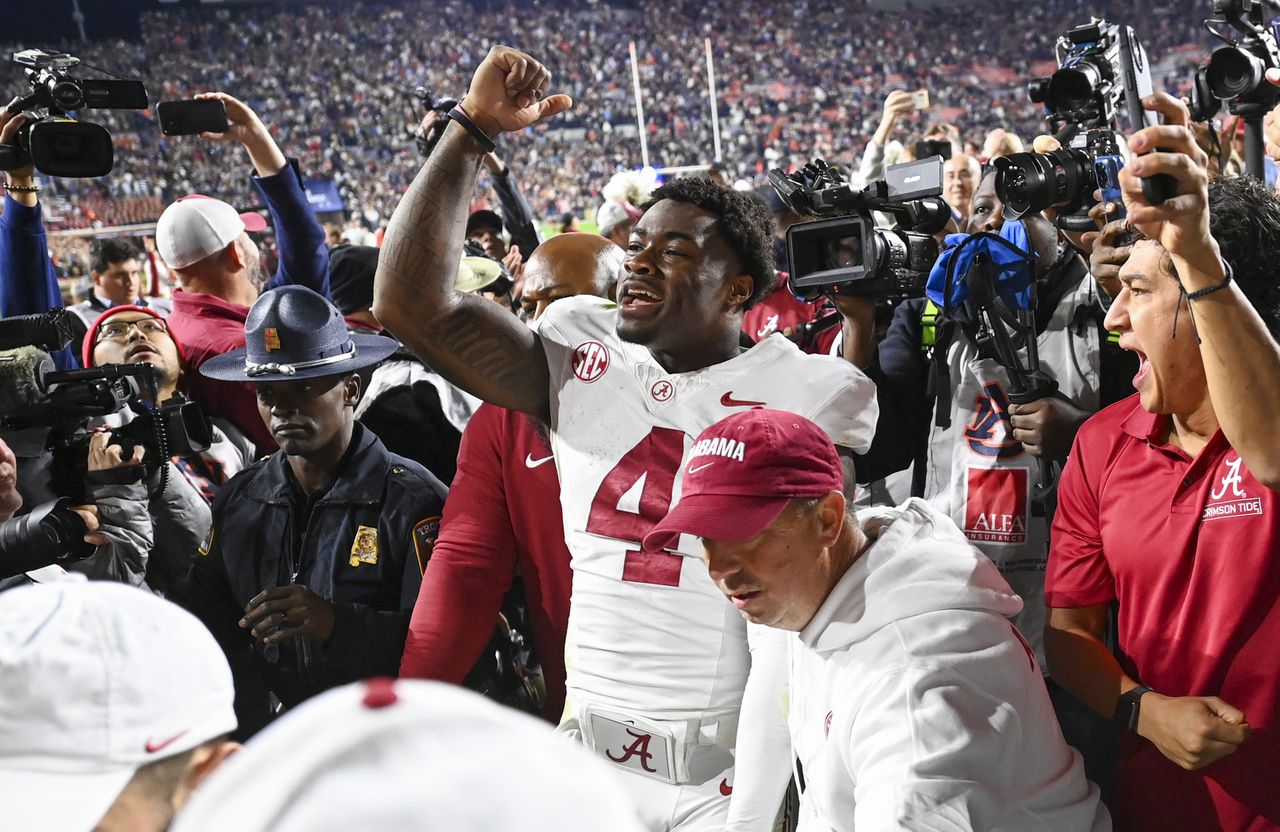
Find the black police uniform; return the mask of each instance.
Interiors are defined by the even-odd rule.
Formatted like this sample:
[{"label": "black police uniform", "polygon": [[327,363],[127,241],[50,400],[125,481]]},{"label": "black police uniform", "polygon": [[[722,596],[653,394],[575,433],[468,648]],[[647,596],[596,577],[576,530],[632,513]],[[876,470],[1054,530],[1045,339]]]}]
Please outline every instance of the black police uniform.
[{"label": "black police uniform", "polygon": [[[185,585],[181,601],[207,625],[226,652],[235,676],[240,734],[247,736],[271,719],[270,692],[287,708],[334,686],[373,676],[397,676],[411,612],[419,592],[422,573],[438,530],[447,488],[417,463],[390,453],[373,433],[356,422],[349,450],[340,462],[335,480],[326,491],[308,496],[299,487],[282,451],[242,471],[222,489],[212,506],[213,523]],[[333,635],[324,643],[300,637],[266,648],[237,624],[249,601],[266,589],[300,583],[335,605]]]}]

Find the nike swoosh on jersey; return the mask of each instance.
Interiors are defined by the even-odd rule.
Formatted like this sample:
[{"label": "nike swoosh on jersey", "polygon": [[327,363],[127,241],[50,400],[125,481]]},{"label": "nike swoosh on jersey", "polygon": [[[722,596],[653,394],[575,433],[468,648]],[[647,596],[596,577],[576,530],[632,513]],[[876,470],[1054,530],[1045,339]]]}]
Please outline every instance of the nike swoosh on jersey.
[{"label": "nike swoosh on jersey", "polygon": [[187,733],[187,729],[186,729],[158,743],[150,739],[146,741],[145,747],[146,753],[155,753],[160,751],[172,744]]},{"label": "nike swoosh on jersey", "polygon": [[766,405],[766,402],[757,401],[737,400],[732,398],[732,392],[730,391],[723,394],[720,400],[720,404],[725,407],[762,407]]},{"label": "nike swoosh on jersey", "polygon": [[532,469],[536,468],[554,459],[554,454],[541,459],[534,460],[531,454],[527,454],[525,462],[527,468]]},{"label": "nike swoosh on jersey", "polygon": [[728,785],[727,778],[722,780],[719,786],[720,793],[724,796],[731,796],[733,789],[732,785]]},{"label": "nike swoosh on jersey", "polygon": [[695,474],[700,471],[712,466],[716,462],[712,462],[696,467],[690,467],[687,473],[691,475]]}]

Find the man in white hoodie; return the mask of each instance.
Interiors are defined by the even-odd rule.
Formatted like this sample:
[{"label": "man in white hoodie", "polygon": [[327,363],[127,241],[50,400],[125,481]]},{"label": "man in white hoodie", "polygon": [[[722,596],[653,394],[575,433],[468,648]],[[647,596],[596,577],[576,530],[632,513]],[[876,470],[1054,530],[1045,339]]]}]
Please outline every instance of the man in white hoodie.
[{"label": "man in white hoodie", "polygon": [[748,621],[797,632],[791,644],[789,722],[802,792],[801,830],[1039,830],[1101,832],[1112,828],[1095,786],[1085,779],[1080,758],[1063,740],[1032,651],[1008,620],[1023,604],[988,559],[972,547],[950,519],[916,498],[895,509],[868,509],[855,515],[843,496],[840,460],[825,432],[800,415],[758,408],[732,415],[703,431],[688,456],[680,502],[644,539],[646,551],[674,546],[682,533],[703,538],[710,577]]}]

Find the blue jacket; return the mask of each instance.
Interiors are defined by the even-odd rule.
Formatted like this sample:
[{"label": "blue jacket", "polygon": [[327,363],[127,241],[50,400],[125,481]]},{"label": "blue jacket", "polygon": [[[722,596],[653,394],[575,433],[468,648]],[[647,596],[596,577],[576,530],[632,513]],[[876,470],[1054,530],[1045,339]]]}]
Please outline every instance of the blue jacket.
[{"label": "blue jacket", "polygon": [[[420,589],[422,571],[433,547],[447,489],[419,464],[388,452],[376,435],[356,423],[349,449],[329,490],[308,499],[297,485],[283,451],[244,470],[225,485],[212,505],[213,523],[180,595],[180,601],[207,625],[226,652],[236,678],[238,713],[243,731],[251,732],[269,720],[265,692],[270,690],[287,708],[334,686],[369,677],[397,675],[411,613]],[[300,637],[280,645],[277,652],[263,646],[237,625],[249,601],[264,590],[294,583],[304,585],[336,606],[332,636],[324,643]]]},{"label": "blue jacket", "polygon": [[[328,252],[324,232],[308,202],[296,160],[290,159],[286,168],[271,176],[251,178],[254,188],[272,216],[279,252],[279,267],[265,288],[270,289],[287,284],[304,285],[328,297]],[[0,216],[0,316],[34,314],[64,307],[55,269],[48,256],[48,243],[39,207],[22,206],[6,193],[3,212]],[[59,369],[72,369],[81,365],[74,345],[53,355]]]},{"label": "blue jacket", "polygon": [[[0,216],[0,317],[34,314],[64,307],[54,267],[48,255],[48,243],[39,208],[21,205],[6,192],[3,212]],[[59,370],[78,368],[79,362],[72,345],[56,352],[52,356]]]}]

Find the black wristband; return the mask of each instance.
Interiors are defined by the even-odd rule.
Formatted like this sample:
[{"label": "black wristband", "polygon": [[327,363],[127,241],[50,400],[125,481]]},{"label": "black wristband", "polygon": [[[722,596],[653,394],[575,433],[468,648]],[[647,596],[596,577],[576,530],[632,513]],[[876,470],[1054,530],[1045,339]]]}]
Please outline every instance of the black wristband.
[{"label": "black wristband", "polygon": [[1188,300],[1196,300],[1208,296],[1225,288],[1233,281],[1233,271],[1231,265],[1224,260],[1222,261],[1225,271],[1225,278],[1218,284],[1191,292],[1184,291]]},{"label": "black wristband", "polygon": [[1131,734],[1137,734],[1137,728],[1139,719],[1141,698],[1145,693],[1153,692],[1152,688],[1142,685],[1138,686],[1121,695],[1117,702],[1116,709],[1113,715],[1113,720],[1117,727]]},{"label": "black wristband", "polygon": [[476,141],[480,143],[486,153],[495,151],[496,147],[494,140],[490,137],[466,115],[459,105],[452,108],[447,115],[465,129]]}]

